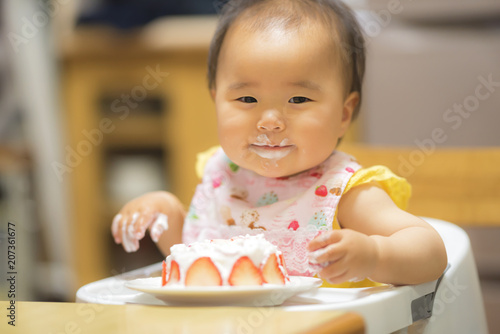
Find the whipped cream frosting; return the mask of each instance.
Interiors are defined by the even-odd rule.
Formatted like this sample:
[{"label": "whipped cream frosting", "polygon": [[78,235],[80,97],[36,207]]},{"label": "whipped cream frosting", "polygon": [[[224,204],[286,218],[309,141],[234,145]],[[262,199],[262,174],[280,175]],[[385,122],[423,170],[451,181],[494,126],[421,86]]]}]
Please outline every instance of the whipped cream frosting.
[{"label": "whipped cream frosting", "polygon": [[[210,257],[219,271],[223,281],[223,285],[228,285],[228,278],[235,262],[242,256],[248,256],[257,267],[263,265],[271,254],[276,253],[277,255],[281,254],[278,248],[265,239],[263,234],[252,236],[248,235],[235,237],[231,239],[218,239],[195,242],[189,245],[181,244],[177,244],[171,247],[171,254],[166,258],[167,266],[167,271],[170,271],[171,261],[175,260],[179,266],[181,281],[175,284],[184,285],[185,276],[188,269],[195,260],[201,257]],[[285,273],[284,268],[280,267],[281,271]]]}]

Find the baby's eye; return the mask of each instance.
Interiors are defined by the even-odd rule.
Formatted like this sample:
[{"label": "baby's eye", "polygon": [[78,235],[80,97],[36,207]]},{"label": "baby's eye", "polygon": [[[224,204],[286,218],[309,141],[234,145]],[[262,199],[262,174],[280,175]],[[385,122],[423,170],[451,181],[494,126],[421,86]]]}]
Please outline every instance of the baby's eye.
[{"label": "baby's eye", "polygon": [[243,96],[245,97],[241,97],[236,100],[244,103],[256,103],[257,101],[254,97],[248,96]]},{"label": "baby's eye", "polygon": [[293,97],[287,102],[292,103],[297,103],[295,104],[303,103],[311,101],[309,98],[301,96],[295,96],[297,97]]}]

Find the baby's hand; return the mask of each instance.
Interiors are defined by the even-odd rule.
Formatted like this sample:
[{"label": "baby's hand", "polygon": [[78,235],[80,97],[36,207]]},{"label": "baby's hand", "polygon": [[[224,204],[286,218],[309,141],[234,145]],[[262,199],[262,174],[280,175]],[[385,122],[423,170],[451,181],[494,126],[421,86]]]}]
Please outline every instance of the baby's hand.
[{"label": "baby's hand", "polygon": [[160,235],[168,229],[168,221],[166,213],[168,206],[168,198],[164,192],[152,192],[132,200],[123,207],[118,214],[114,217],[111,228],[114,239],[117,244],[122,244],[126,252],[133,252],[139,250],[139,242],[145,235],[147,229],[149,228],[151,238],[154,242],[158,242]]},{"label": "baby's hand", "polygon": [[332,283],[341,283],[347,281],[360,281],[370,276],[374,271],[378,261],[378,249],[375,241],[365,234],[349,229],[342,229],[323,233],[311,241],[308,247],[310,252],[309,257],[311,263],[316,263],[320,264],[322,268],[319,273],[320,277]]}]

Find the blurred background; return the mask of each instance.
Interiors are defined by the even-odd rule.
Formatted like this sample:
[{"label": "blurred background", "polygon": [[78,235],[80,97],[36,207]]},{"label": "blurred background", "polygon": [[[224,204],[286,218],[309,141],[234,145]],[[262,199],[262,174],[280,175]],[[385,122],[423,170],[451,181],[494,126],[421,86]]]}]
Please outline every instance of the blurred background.
[{"label": "blurred background", "polygon": [[[113,242],[110,232],[111,219],[127,201],[148,191],[166,189],[176,194],[187,207],[198,181],[194,167],[197,153],[217,144],[214,108],[206,87],[206,60],[208,47],[216,22],[216,14],[223,1],[203,0],[103,0],[81,1],[59,0],[0,0],[0,241],[3,255],[6,245],[7,222],[15,222],[19,279],[18,300],[43,300],[72,301],[77,288],[87,283],[160,261],[163,257],[147,237],[136,254],[127,254]],[[362,111],[345,144],[395,149],[393,170],[413,180],[416,198],[410,209],[416,214],[449,220],[465,228],[471,237],[492,332],[500,331],[492,315],[500,313],[500,167],[491,159],[500,147],[500,4],[495,0],[345,0],[356,10],[366,34],[368,60]],[[419,191],[418,182],[436,183],[436,179],[423,179],[422,171],[431,169],[431,162],[443,163],[443,175],[461,171],[461,166],[437,158],[441,151],[464,159],[472,184],[452,181],[448,191],[461,194],[464,205],[434,199]],[[476,184],[488,184],[475,198],[469,194]],[[2,256],[0,265],[6,269],[6,258]]]}]

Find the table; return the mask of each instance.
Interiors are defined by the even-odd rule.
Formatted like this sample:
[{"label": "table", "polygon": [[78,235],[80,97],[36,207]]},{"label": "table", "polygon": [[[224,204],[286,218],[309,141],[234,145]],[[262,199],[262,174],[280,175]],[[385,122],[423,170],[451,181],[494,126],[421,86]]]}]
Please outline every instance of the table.
[{"label": "table", "polygon": [[299,333],[364,333],[365,329],[363,318],[354,312],[332,311],[287,311],[279,307],[248,308],[244,307],[172,307],[135,305],[131,304],[123,305],[110,305],[79,303],[27,302],[15,302],[15,328],[7,324],[9,318],[5,316],[10,305],[9,301],[0,301],[0,308],[2,312],[2,320],[0,324],[0,333],[32,334],[41,333],[59,334],[63,333],[74,334],[81,333],[104,334],[117,333],[200,333],[207,334],[264,333],[275,334],[284,333],[288,334]]}]

